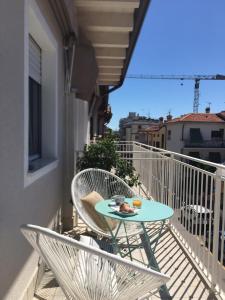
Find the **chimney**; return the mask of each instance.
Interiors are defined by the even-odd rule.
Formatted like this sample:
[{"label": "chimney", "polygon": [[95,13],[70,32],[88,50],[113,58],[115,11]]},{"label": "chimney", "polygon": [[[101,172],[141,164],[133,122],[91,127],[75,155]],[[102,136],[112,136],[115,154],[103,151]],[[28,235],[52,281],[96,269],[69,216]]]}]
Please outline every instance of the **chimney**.
[{"label": "chimney", "polygon": [[206,113],[210,113],[210,107],[206,107],[205,112]]},{"label": "chimney", "polygon": [[159,123],[162,124],[163,124],[163,122],[164,118],[162,117],[159,118]]},{"label": "chimney", "polygon": [[169,115],[167,115],[167,119],[168,121],[172,120],[172,116],[169,112]]}]

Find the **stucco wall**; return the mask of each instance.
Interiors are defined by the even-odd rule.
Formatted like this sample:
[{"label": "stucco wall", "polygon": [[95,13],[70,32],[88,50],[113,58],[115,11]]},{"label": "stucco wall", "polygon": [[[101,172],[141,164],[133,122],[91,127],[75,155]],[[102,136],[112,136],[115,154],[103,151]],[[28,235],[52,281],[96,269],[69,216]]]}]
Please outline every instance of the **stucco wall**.
[{"label": "stucco wall", "polygon": [[128,141],[131,141],[132,139],[131,128],[127,127],[129,128],[126,128],[126,139],[124,140]]},{"label": "stucco wall", "polygon": [[200,148],[196,147],[192,148],[191,147],[187,148],[184,148],[184,141],[186,140],[190,140],[190,128],[200,128],[201,133],[203,140],[208,141],[212,140],[211,139],[211,133],[213,130],[217,131],[221,129],[225,129],[225,124],[221,123],[203,123],[190,122],[186,123],[176,123],[172,124],[172,123],[167,125],[167,138],[168,136],[168,130],[171,130],[171,139],[166,141],[167,143],[167,150],[168,150],[189,155],[189,152],[199,152],[201,158],[207,160],[209,159],[209,152],[218,152],[221,154],[221,158],[222,162],[225,161],[225,152],[223,148]]},{"label": "stucco wall", "polygon": [[202,122],[197,123],[193,123],[189,122],[191,123],[185,123],[184,126],[184,139],[190,140],[190,128],[200,128],[201,133],[203,140],[211,140],[211,131],[217,130],[215,131],[217,131],[220,129],[225,129],[225,123],[200,123]]},{"label": "stucco wall", "polygon": [[65,188],[71,178],[65,176],[66,170],[66,152],[71,150],[66,149],[66,103],[64,95],[64,75],[62,37],[56,21],[46,0],[41,0],[37,2],[58,44],[59,51],[58,56],[58,130],[57,134],[58,142],[58,158],[57,167],[26,187],[24,185],[24,100],[26,91],[24,85],[24,45],[25,11],[25,1],[0,0],[0,7],[0,96],[0,139],[1,143],[0,150],[0,264],[1,268],[0,293],[0,299],[17,300],[21,297],[37,267],[37,257],[20,232],[19,228],[22,223],[30,223],[45,226],[52,226],[63,201],[68,201],[70,193],[66,193]]},{"label": "stucco wall", "polygon": [[[166,148],[167,150],[180,153],[182,148],[183,148],[182,133],[182,124],[174,123],[176,124],[167,124],[167,131]],[[168,131],[171,130],[171,138],[172,139],[168,140]]]},{"label": "stucco wall", "polygon": [[171,140],[167,140],[167,149],[172,151],[176,151],[179,152],[179,150],[183,147],[182,134],[182,130],[183,132],[183,139],[185,140],[189,140],[190,138],[190,128],[200,128],[203,139],[204,140],[211,140],[211,131],[214,130],[225,129],[225,124],[221,123],[200,123],[202,122],[197,123],[193,123],[189,122],[191,123],[186,123],[182,124],[182,123],[167,124],[167,131],[171,129]]}]

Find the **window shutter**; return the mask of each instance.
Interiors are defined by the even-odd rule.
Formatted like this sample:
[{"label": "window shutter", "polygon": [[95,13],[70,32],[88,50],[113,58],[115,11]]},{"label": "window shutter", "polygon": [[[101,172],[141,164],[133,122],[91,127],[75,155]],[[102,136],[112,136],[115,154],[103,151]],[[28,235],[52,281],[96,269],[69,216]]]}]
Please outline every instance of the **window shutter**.
[{"label": "window shutter", "polygon": [[34,80],[40,84],[41,84],[41,49],[32,37],[30,35],[29,40],[29,76]]}]

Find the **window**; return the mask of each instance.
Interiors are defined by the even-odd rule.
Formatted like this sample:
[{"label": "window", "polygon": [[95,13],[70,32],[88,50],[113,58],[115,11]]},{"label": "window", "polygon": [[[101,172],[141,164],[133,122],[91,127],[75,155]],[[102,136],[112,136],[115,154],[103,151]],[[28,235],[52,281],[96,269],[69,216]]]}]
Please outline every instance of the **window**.
[{"label": "window", "polygon": [[200,128],[190,128],[190,140],[193,144],[194,143],[202,142],[203,140],[201,133]]},{"label": "window", "polygon": [[211,137],[212,139],[221,140],[223,139],[224,131],[225,130],[221,129],[217,131],[211,131]]},{"label": "window", "polygon": [[29,40],[29,170],[32,170],[32,163],[37,159],[41,159],[41,134],[42,130],[41,115],[41,49],[32,37],[30,35]]},{"label": "window", "polygon": [[221,156],[219,152],[209,152],[209,161],[217,163],[221,163]]},{"label": "window", "polygon": [[160,146],[160,144],[157,140],[156,145],[156,147],[159,148]]},{"label": "window", "polygon": [[171,140],[171,130],[168,130],[167,135],[167,139],[170,140]]},{"label": "window", "polygon": [[189,156],[196,158],[200,158],[200,153],[198,152],[189,152]]},{"label": "window", "polygon": [[58,163],[58,120],[58,91],[59,87],[58,82],[58,43],[36,1],[25,1],[27,14],[27,19],[25,23],[25,33],[24,74],[24,83],[26,92],[24,99],[24,126],[25,130],[24,135],[24,182],[25,186],[29,185],[45,174],[57,167]]},{"label": "window", "polygon": [[164,148],[164,134],[162,134],[161,139],[161,147]]},{"label": "window", "polygon": [[[199,158],[200,159],[201,158],[200,153],[196,151],[197,152],[189,152],[188,155],[195,158]],[[189,164],[194,166],[199,167],[199,163],[197,161],[189,160],[188,162]]]}]

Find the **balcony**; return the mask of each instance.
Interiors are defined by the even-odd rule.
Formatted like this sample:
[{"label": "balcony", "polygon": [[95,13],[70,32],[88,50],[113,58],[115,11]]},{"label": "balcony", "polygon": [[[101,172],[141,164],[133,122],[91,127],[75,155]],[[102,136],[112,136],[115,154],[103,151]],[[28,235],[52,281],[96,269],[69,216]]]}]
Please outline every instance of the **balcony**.
[{"label": "balcony", "polygon": [[[195,158],[134,142],[119,142],[116,149],[122,158],[133,165],[142,183],[136,188],[136,192],[149,199],[153,199],[172,207],[175,212],[157,246],[156,258],[162,271],[172,277],[167,286],[171,299],[225,299],[225,249],[224,245],[225,217],[225,166],[205,161]],[[41,286],[37,292],[34,299],[65,299],[51,272],[47,270]],[[74,236],[82,234],[88,230],[78,219],[73,230],[67,234]],[[145,299],[168,299],[159,294],[154,294]],[[216,170],[210,173],[209,169]]]},{"label": "balcony", "polygon": [[[225,250],[224,245],[224,237],[223,233],[225,229],[225,183],[225,170],[224,166],[179,154],[137,143],[119,143],[118,150],[122,157],[132,163],[140,177],[142,184],[141,188],[147,197],[154,199],[170,206],[174,209],[175,214],[171,222],[171,231],[177,238],[193,261],[216,289],[218,291],[224,289],[225,272],[224,265]],[[198,213],[192,213],[186,208],[198,206]],[[213,173],[208,171],[210,169],[216,170]],[[201,164],[201,168],[195,166]],[[211,211],[211,213],[203,213]]]},{"label": "balcony", "polygon": [[197,141],[193,141],[190,139],[188,140],[184,140],[184,147],[187,148],[225,148],[225,140],[204,140],[196,142]]}]

